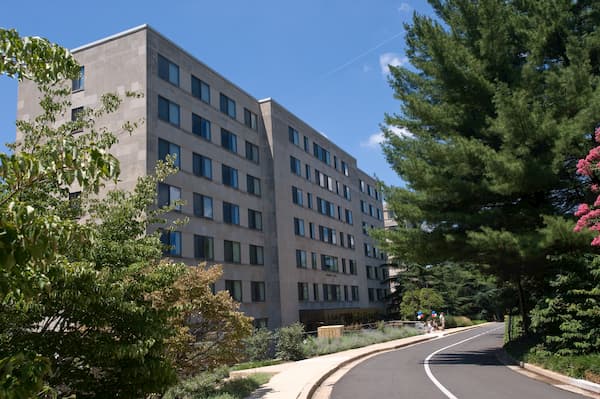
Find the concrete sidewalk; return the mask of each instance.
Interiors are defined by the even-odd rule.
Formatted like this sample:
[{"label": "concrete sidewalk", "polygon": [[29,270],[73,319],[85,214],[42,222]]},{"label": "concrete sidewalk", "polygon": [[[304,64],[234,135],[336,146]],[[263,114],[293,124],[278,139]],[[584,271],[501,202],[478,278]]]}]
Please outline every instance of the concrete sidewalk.
[{"label": "concrete sidewalk", "polygon": [[450,334],[481,326],[477,326],[449,329],[444,331],[410,337],[386,342],[298,361],[259,368],[235,371],[231,373],[232,377],[248,375],[256,373],[263,373],[274,374],[270,381],[261,387],[250,396],[251,399],[257,399],[261,398],[268,399],[309,399],[320,384],[328,377],[336,371],[347,364],[369,355],[399,348],[413,344],[437,338],[442,335]]}]

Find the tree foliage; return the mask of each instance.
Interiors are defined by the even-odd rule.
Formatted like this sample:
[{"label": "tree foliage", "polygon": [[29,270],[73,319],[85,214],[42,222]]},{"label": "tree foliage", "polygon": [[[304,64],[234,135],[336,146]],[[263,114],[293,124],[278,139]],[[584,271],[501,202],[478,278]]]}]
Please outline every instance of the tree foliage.
[{"label": "tree foliage", "polygon": [[[76,76],[80,68],[67,51],[42,39],[19,37],[15,31],[0,30],[0,73],[19,78],[29,78],[38,83],[42,113],[31,120],[17,122],[23,140],[12,146],[12,152],[0,156],[0,397],[15,398],[54,395],[103,398],[126,397],[143,397],[150,393],[162,391],[177,380],[177,373],[186,374],[232,360],[239,352],[240,342],[251,330],[250,319],[237,311],[237,305],[224,293],[212,294],[210,287],[220,276],[220,269],[193,268],[162,259],[163,248],[157,233],[147,234],[152,223],[163,223],[156,205],[157,182],[174,170],[166,165],[159,165],[155,176],[141,177],[132,193],[114,189],[98,197],[99,190],[108,182],[117,180],[119,172],[118,160],[108,152],[117,141],[116,135],[96,126],[95,120],[116,111],[123,99],[113,94],[103,95],[96,107],[87,107],[77,120],[64,122],[66,112],[70,110],[69,91],[63,79]],[[124,122],[122,134],[130,134],[138,127],[135,122]],[[68,194],[73,185],[81,189],[81,196],[75,200]]]},{"label": "tree foliage", "polygon": [[414,320],[418,311],[422,311],[426,316],[431,314],[431,312],[435,310],[440,311],[444,305],[444,300],[439,292],[431,288],[423,288],[419,289],[415,289],[407,291],[404,293],[400,307],[401,313],[404,318],[408,320]]},{"label": "tree foliage", "polygon": [[599,74],[600,48],[600,4],[592,1],[570,1],[430,0],[437,18],[414,14],[412,23],[405,26],[409,67],[391,67],[390,82],[401,105],[399,114],[385,116],[387,125],[408,128],[412,135],[397,136],[387,130],[384,150],[388,161],[406,183],[405,188],[390,188],[386,193],[388,204],[402,222],[399,229],[384,236],[392,243],[387,249],[399,259],[424,265],[456,261],[483,265],[501,281],[511,283],[518,293],[519,305],[527,327],[528,311],[547,288],[547,282],[555,271],[547,256],[562,244],[546,238],[552,226],[569,224],[568,215],[584,195],[580,180],[573,178],[577,154],[589,149],[596,116],[600,110]]}]

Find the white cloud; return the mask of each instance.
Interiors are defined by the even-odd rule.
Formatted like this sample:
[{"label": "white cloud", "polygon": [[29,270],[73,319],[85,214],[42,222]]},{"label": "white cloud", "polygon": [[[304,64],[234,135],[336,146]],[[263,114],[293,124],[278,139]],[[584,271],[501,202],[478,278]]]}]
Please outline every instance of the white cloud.
[{"label": "white cloud", "polygon": [[399,54],[395,53],[385,53],[380,55],[379,60],[381,71],[384,76],[390,74],[389,65],[396,66],[401,66],[408,61],[407,57],[404,57]]},{"label": "white cloud", "polygon": [[409,3],[404,2],[398,7],[398,11],[402,13],[403,12],[410,12],[412,8]]},{"label": "white cloud", "polygon": [[[379,132],[371,135],[368,140],[360,143],[360,147],[373,148],[377,148],[385,139],[383,132]],[[388,129],[393,133],[400,137],[413,137],[412,133],[407,129],[403,127],[399,128],[394,126],[389,126]]]}]

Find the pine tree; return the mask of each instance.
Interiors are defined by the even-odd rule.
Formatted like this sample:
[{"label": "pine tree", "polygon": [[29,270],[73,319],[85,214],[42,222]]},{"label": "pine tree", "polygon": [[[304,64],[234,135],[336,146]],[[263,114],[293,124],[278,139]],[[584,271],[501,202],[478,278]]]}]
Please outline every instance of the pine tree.
[{"label": "pine tree", "polygon": [[383,149],[389,162],[406,184],[406,188],[388,188],[387,201],[404,227],[386,234],[387,251],[408,262],[431,264],[453,261],[473,262],[499,277],[500,281],[511,283],[518,292],[519,306],[527,329],[529,312],[554,272],[546,256],[560,244],[545,238],[551,226],[568,226],[575,205],[584,195],[580,180],[574,179],[577,157],[592,146],[592,133],[600,111],[600,92],[598,88],[600,69],[600,3],[592,1],[551,0],[542,2],[534,0],[507,1],[499,0],[430,0],[437,19],[415,14],[412,23],[405,26],[407,51],[411,66],[391,68],[390,82],[401,105],[399,113],[386,116],[386,125],[408,128],[413,135],[398,137],[388,130]]}]

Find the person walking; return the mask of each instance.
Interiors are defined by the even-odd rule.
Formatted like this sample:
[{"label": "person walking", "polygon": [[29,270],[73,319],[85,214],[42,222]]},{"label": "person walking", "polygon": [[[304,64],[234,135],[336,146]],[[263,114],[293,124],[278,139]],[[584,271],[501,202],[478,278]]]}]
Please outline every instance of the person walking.
[{"label": "person walking", "polygon": [[444,312],[441,312],[439,318],[439,326],[442,331],[445,329],[445,317]]}]

